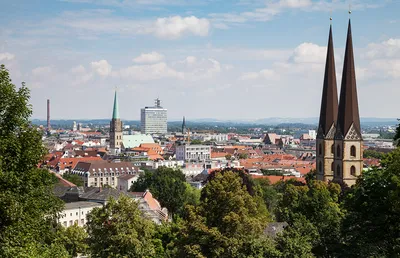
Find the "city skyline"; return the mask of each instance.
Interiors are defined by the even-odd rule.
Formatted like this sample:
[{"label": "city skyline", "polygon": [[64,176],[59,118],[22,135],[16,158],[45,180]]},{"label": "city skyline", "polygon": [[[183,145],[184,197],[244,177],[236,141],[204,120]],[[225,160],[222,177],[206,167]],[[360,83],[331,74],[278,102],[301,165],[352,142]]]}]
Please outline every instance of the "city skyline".
[{"label": "city skyline", "polygon": [[[272,117],[317,117],[323,81],[323,74],[330,15],[332,9],[337,81],[340,86],[348,13],[348,1],[318,1],[302,0],[260,1],[236,1],[225,7],[221,1],[192,2],[186,1],[115,1],[65,0],[61,1],[43,1],[37,6],[27,1],[5,4],[5,10],[13,8],[16,19],[8,19],[11,12],[0,18],[6,29],[0,31],[0,60],[10,71],[14,84],[24,81],[31,90],[33,109],[33,118],[44,119],[46,115],[46,100],[51,99],[52,119],[89,119],[110,118],[114,88],[119,87],[120,117],[127,120],[140,120],[140,108],[148,105],[157,97],[161,98],[172,119],[177,120],[183,116],[196,119],[207,118],[239,120]],[[400,38],[396,13],[400,3],[391,1],[352,1],[352,19],[357,81],[361,117],[396,117],[400,104],[395,100],[399,93],[400,73]],[[52,8],[40,10],[47,4]]]}]

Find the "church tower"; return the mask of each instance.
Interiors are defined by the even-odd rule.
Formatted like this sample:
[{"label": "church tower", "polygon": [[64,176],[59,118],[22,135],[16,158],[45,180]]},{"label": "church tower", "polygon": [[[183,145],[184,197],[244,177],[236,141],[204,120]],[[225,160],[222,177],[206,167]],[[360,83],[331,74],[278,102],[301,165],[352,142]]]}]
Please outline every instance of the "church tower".
[{"label": "church tower", "polygon": [[182,132],[181,130],[182,134],[186,134],[187,130],[186,127],[185,116],[183,117],[182,128]]},{"label": "church tower", "polygon": [[321,104],[319,124],[317,134],[316,146],[317,176],[317,180],[328,181],[333,180],[334,162],[334,138],[336,130],[336,124],[338,105],[337,87],[335,66],[334,51],[332,33],[332,24],[330,27],[326,61]]},{"label": "church tower", "polygon": [[333,181],[347,184],[349,186],[355,184],[356,178],[361,174],[363,167],[363,141],[361,133],[360,121],[358,104],[355,69],[353,49],[352,39],[351,24],[349,19],[343,70],[341,87],[339,104],[335,138],[335,154],[334,169],[335,169]]},{"label": "church tower", "polygon": [[121,150],[123,133],[122,132],[122,123],[119,116],[119,112],[117,95],[117,91],[115,91],[114,102],[112,119],[110,123],[110,148],[111,150],[114,154]]}]

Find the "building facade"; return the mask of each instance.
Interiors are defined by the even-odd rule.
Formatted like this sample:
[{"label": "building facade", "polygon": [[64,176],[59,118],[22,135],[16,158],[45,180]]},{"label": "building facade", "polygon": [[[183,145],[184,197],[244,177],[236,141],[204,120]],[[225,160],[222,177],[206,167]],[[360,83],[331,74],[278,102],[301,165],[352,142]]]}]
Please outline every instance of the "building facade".
[{"label": "building facade", "polygon": [[102,161],[78,162],[74,169],[71,172],[71,174],[77,174],[82,178],[84,182],[84,186],[89,187],[98,187],[107,185],[113,187],[117,187],[118,181],[118,177],[126,175],[138,175],[139,171],[138,167],[133,166],[133,163],[129,162],[111,162],[103,160]]},{"label": "building facade", "polygon": [[110,149],[113,154],[114,154],[120,151],[123,142],[123,138],[122,123],[119,116],[119,111],[117,95],[117,91],[115,91],[112,121],[110,123]]},{"label": "building facade", "polygon": [[82,227],[87,224],[87,214],[91,212],[93,208],[99,207],[99,208],[103,207],[103,205],[95,202],[80,201],[78,202],[74,202],[66,203],[64,209],[60,215],[61,215],[59,219],[59,223],[65,227],[67,227],[71,226],[75,224]]},{"label": "building facade", "polygon": [[209,160],[211,157],[211,148],[210,146],[202,145],[181,145],[176,147],[176,159],[179,160],[193,160],[198,161]]},{"label": "building facade", "polygon": [[326,67],[320,117],[317,138],[317,179],[321,180],[347,184],[349,186],[355,184],[357,177],[362,174],[363,166],[363,139],[362,139],[358,104],[354,58],[351,28],[351,23],[349,19],[344,61],[339,104],[337,104],[337,96],[336,81],[334,65],[332,35],[332,31],[330,29]]},{"label": "building facade", "polygon": [[166,134],[167,132],[167,109],[166,109],[161,106],[161,102],[158,98],[155,101],[155,106],[151,107],[146,107],[142,109],[141,110],[141,130],[142,134]]}]

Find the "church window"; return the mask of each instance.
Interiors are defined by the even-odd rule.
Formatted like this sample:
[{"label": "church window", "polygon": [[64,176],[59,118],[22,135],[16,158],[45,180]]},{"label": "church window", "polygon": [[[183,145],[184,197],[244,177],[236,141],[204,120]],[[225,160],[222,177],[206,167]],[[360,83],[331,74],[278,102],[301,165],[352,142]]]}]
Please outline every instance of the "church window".
[{"label": "church window", "polygon": [[320,161],[318,165],[319,167],[319,172],[322,172],[322,162]]},{"label": "church window", "polygon": [[334,144],[332,144],[331,149],[331,154],[334,155]]},{"label": "church window", "polygon": [[341,155],[341,149],[339,145],[337,147],[337,153],[336,153],[339,158]]},{"label": "church window", "polygon": [[356,176],[356,170],[355,166],[351,166],[350,170],[350,174],[353,176]]},{"label": "church window", "polygon": [[340,176],[341,170],[340,172],[340,167],[341,166],[337,165],[336,174],[336,176]]},{"label": "church window", "polygon": [[331,165],[331,171],[334,172],[334,162],[332,162]]},{"label": "church window", "polygon": [[353,157],[357,156],[356,155],[356,148],[353,144],[353,146],[351,146],[350,151],[350,155]]},{"label": "church window", "polygon": [[322,155],[322,145],[320,142],[319,147],[319,152],[318,150],[319,155]]}]

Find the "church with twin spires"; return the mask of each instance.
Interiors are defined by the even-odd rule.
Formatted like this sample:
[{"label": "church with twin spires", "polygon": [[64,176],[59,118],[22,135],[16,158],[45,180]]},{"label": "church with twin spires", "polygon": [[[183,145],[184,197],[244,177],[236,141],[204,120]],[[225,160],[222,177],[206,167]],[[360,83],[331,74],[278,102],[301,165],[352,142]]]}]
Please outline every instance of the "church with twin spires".
[{"label": "church with twin spires", "polygon": [[339,183],[344,183],[350,186],[355,184],[357,177],[362,173],[363,167],[363,142],[361,130],[358,103],[356,81],[354,58],[351,27],[351,22],[349,19],[345,53],[339,101],[338,102],[336,75],[332,31],[332,24],[330,27],[324,78],[319,122],[317,134],[316,150],[317,170],[317,179],[328,182],[331,181]]}]

